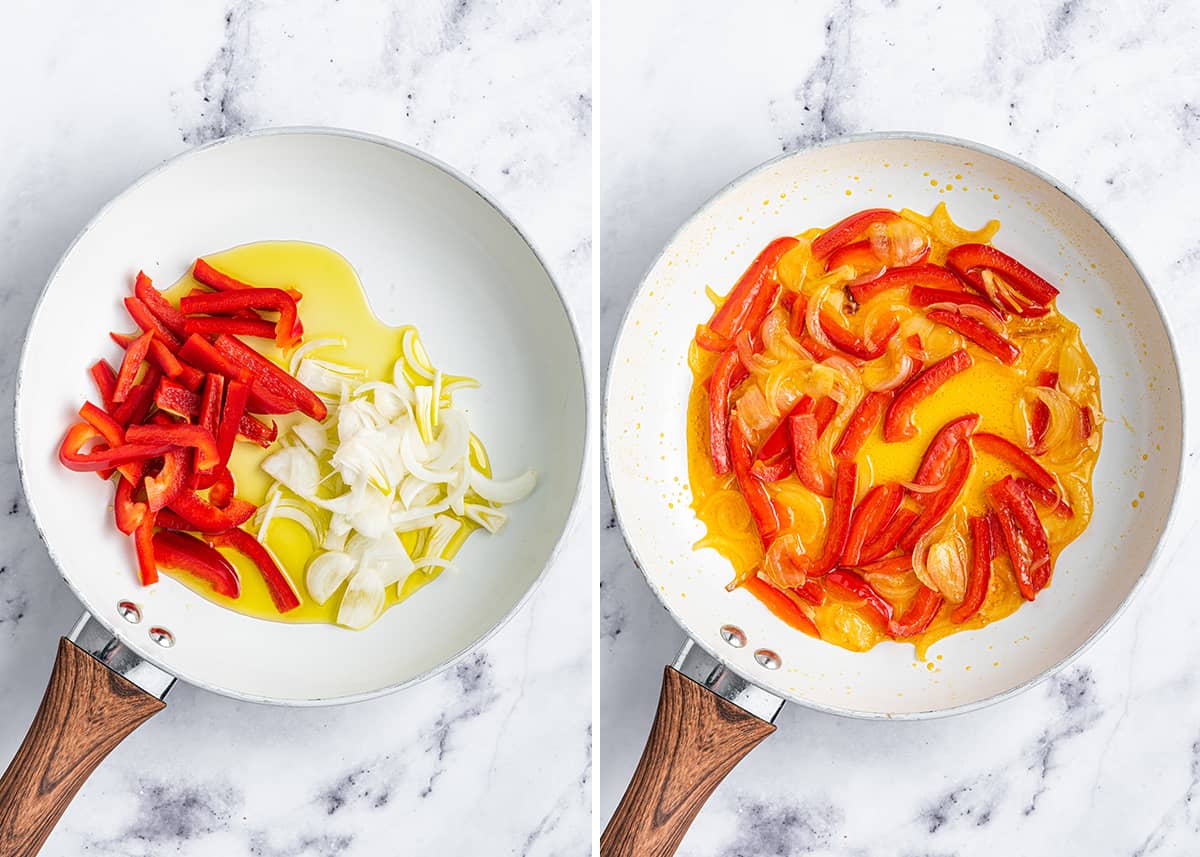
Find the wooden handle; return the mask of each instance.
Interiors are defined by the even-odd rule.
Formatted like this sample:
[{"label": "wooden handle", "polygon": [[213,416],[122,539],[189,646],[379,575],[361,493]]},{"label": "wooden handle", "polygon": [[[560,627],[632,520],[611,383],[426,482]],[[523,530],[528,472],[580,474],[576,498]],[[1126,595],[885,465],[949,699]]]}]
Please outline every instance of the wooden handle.
[{"label": "wooden handle", "polygon": [[0,854],[4,857],[31,857],[36,854],[82,784],[107,755],[138,726],[165,707],[165,703],[114,672],[68,640],[61,637],[56,661],[42,703],[18,752],[0,781]]},{"label": "wooden handle", "polygon": [[656,716],[635,774],[601,838],[601,857],[669,857],[674,854],[696,815],[721,781],[748,752],[774,731],[775,727],[720,697],[670,667],[666,668]]}]

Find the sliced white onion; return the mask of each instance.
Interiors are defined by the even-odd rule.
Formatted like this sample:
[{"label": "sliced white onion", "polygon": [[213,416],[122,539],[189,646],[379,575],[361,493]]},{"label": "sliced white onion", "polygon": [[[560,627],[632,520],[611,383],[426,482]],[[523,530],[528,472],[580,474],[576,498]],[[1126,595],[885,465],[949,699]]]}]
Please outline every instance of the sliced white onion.
[{"label": "sliced white onion", "polygon": [[263,471],[297,495],[306,498],[315,495],[320,480],[319,465],[315,456],[306,448],[299,446],[292,446],[281,449],[264,460],[260,466]]},{"label": "sliced white onion", "polygon": [[361,569],[351,577],[344,594],[339,609],[337,619],[338,624],[355,629],[364,628],[373,622],[381,613],[385,599],[385,589],[380,577],[373,569]]},{"label": "sliced white onion", "polygon": [[935,493],[941,490],[945,487],[948,481],[948,476],[937,483],[930,485],[921,485],[913,482],[903,481],[897,483],[909,491],[918,494],[926,494]]},{"label": "sliced white onion", "polygon": [[832,351],[837,350],[824,331],[820,322],[820,312],[830,292],[830,285],[825,285],[820,288],[809,298],[805,308],[805,321],[807,331],[812,338],[823,347]]},{"label": "sliced white onion", "polygon": [[293,427],[292,431],[311,453],[319,457],[328,447],[328,433],[324,425],[310,419],[304,418]]},{"label": "sliced white onion", "polygon": [[869,381],[865,370],[864,374],[864,386],[871,391],[888,391],[896,389],[904,384],[916,370],[917,366],[916,360],[908,354],[904,341],[900,336],[892,338],[887,347],[887,355],[891,370],[875,380],[873,371]]},{"label": "sliced white onion", "polygon": [[429,368],[429,360],[413,328],[408,328],[402,336],[401,345],[406,367],[416,375],[424,380],[432,382],[435,374]]},{"label": "sliced white onion", "polygon": [[345,347],[345,340],[338,338],[321,338],[308,341],[293,351],[289,360],[289,374],[295,376],[301,362],[306,356],[319,349],[332,346]]},{"label": "sliced white onion", "polygon": [[381,583],[386,587],[407,577],[413,569],[413,562],[396,533],[392,530],[387,530],[378,537],[370,538],[358,532],[348,540],[346,552],[356,559],[361,569],[371,569],[379,575]]},{"label": "sliced white onion", "polygon": [[1000,278],[994,275],[990,270],[985,268],[980,271],[980,276],[988,296],[997,307],[1015,312],[1019,312],[1024,308],[1014,295],[1010,287]]},{"label": "sliced white onion", "polygon": [[471,489],[480,497],[490,502],[504,504],[519,502],[531,494],[536,486],[536,473],[531,469],[518,476],[508,480],[498,480],[492,479],[472,468],[469,475]]},{"label": "sliced white onion", "polygon": [[351,574],[358,564],[353,557],[343,551],[331,550],[317,555],[309,562],[306,573],[306,587],[310,595],[317,604],[324,604]]},{"label": "sliced white onion", "polygon": [[501,509],[487,505],[473,503],[465,503],[464,509],[465,516],[493,534],[497,532],[504,526],[508,519],[508,514]]}]

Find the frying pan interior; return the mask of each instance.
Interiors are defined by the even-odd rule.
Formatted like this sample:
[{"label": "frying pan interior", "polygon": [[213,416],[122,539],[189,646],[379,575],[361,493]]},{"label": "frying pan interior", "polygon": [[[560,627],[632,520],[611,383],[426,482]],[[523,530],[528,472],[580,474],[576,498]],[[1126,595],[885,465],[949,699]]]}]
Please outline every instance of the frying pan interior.
[{"label": "frying pan interior", "polygon": [[[613,354],[606,406],[606,457],[616,510],[635,559],[660,599],[695,640],[746,678],[786,698],[827,711],[867,717],[911,717],[967,709],[1018,691],[1073,656],[1111,621],[1139,584],[1166,528],[1178,483],[1183,445],[1181,385],[1168,329],[1143,277],[1112,235],[1086,209],[1047,177],[994,151],[953,140],[885,135],[842,140],[770,162],[733,183],[685,224],[652,267],[630,307]],[[930,663],[917,663],[911,646],[886,643],[867,653],[852,653],[789,630],[747,593],[725,593],[729,564],[712,550],[692,551],[703,530],[689,507],[684,416],[691,379],[685,355],[696,324],[711,313],[704,286],[723,293],[769,239],[836,221],[855,210],[876,206],[927,211],[945,201],[955,221],[971,229],[997,217],[1003,225],[994,241],[1061,286],[1060,307],[1077,323],[1100,371],[1105,422],[1102,449],[1094,480],[1096,513],[1087,531],[1058,560],[1053,586],[1014,615],[979,631],[957,634],[933,647]],[[740,627],[748,638],[745,648],[732,648],[719,633],[726,623]],[[779,654],[780,668],[763,668],[754,655],[762,647]]]},{"label": "frying pan interior", "polygon": [[[84,605],[139,654],[193,684],[255,701],[301,704],[351,700],[396,688],[444,665],[493,630],[528,594],[552,555],[574,503],[584,455],[585,417],[583,370],[572,324],[548,271],[520,233],[481,193],[443,167],[387,141],[328,131],[294,131],[233,138],[185,155],[150,174],[103,210],[61,261],[34,315],[21,365],[17,409],[18,450],[29,504],[53,559]],[[175,281],[196,256],[257,240],[306,240],[330,246],[355,265],[376,314],[390,324],[415,323],[437,365],[479,378],[483,388],[460,397],[500,476],[535,467],[540,484],[497,536],[472,538],[459,556],[457,566],[363,632],[249,619],[217,606],[168,579],[146,591],[136,586],[129,543],[111,526],[109,485],[62,470],[55,458],[58,442],[82,400],[93,396],[85,369],[100,355],[112,356],[106,332],[129,327],[120,301],[139,267],[161,285]],[[126,598],[142,605],[142,623],[132,626],[118,615],[117,604]],[[170,629],[176,645],[164,649],[150,640],[151,625]]]}]

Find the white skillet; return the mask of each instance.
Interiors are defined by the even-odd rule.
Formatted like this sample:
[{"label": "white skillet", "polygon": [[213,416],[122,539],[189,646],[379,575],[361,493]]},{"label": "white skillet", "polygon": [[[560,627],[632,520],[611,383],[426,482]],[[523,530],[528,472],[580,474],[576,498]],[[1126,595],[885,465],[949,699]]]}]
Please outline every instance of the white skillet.
[{"label": "white skillet", "polygon": [[[586,398],[580,347],[568,309],[540,257],[505,213],[468,179],[427,156],[388,140],[334,129],[288,129],[230,138],[181,155],[154,170],[106,206],[76,239],[52,275],[34,312],[20,365],[16,406],[17,450],[29,507],[55,564],[88,612],[70,641],[64,640],[42,711],[0,786],[0,854],[33,854],[86,775],[120,739],[156,710],[175,677],[218,693],[265,704],[316,705],[361,700],[404,688],[451,665],[487,639],[527,599],[553,556],[575,505],[585,456]],[[461,396],[498,472],[534,467],[540,484],[498,535],[472,537],[456,561],[461,573],[447,573],[364,631],[253,620],[210,603],[168,578],[148,590],[136,585],[129,544],[111,525],[111,485],[64,470],[55,459],[58,442],[82,400],[94,397],[86,367],[111,350],[106,331],[130,326],[121,301],[139,267],[161,285],[176,281],[198,255],[270,238],[329,245],[355,265],[376,315],[389,324],[414,323],[438,365],[477,376],[483,387]],[[69,770],[63,782],[45,772]]]},{"label": "white skillet", "polygon": [[[605,460],[617,517],[634,558],[652,589],[690,637],[674,669],[668,667],[659,716],[633,783],[604,834],[603,854],[671,854],[706,797],[737,760],[773,729],[769,724],[785,699],[834,714],[866,718],[924,718],[969,711],[1022,692],[1068,664],[1111,624],[1139,587],[1166,530],[1177,492],[1184,446],[1183,407],[1177,358],[1163,314],[1140,271],[1111,232],[1080,202],[1047,175],[1005,154],[965,141],[907,134],[877,134],[839,139],[771,161],[733,182],[700,209],[675,235],[649,270],[628,309],[612,357],[605,407]],[[767,241],[871,207],[907,207],[926,212],[944,200],[957,223],[974,229],[995,216],[1003,225],[994,241],[1061,286],[1060,308],[1081,326],[1083,338],[1099,368],[1105,422],[1102,449],[1094,479],[1095,514],[1085,534],[1061,554],[1051,588],[1011,617],[978,631],[955,635],[935,645],[936,669],[915,663],[912,646],[890,643],[856,654],[791,631],[748,593],[724,591],[731,569],[715,551],[691,549],[704,532],[690,508],[686,455],[685,417],[691,378],[685,357],[695,326],[711,312],[704,286],[724,293]]]}]

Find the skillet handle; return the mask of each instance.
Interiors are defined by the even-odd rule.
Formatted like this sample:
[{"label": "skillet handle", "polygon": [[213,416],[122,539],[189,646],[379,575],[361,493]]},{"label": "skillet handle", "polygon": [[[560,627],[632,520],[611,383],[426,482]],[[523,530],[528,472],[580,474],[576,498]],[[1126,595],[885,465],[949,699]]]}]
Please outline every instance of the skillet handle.
[{"label": "skillet handle", "polygon": [[690,825],[712,792],[745,755],[776,730],[775,726],[727,700],[668,665],[665,669],[657,713],[641,758],[631,782],[600,839],[600,857],[669,857],[674,854]]},{"label": "skillet handle", "polygon": [[7,857],[31,857],[36,854],[80,787],[113,748],[149,718],[166,706],[163,701],[114,671],[63,636],[43,700],[19,750],[0,781],[0,855]]}]

